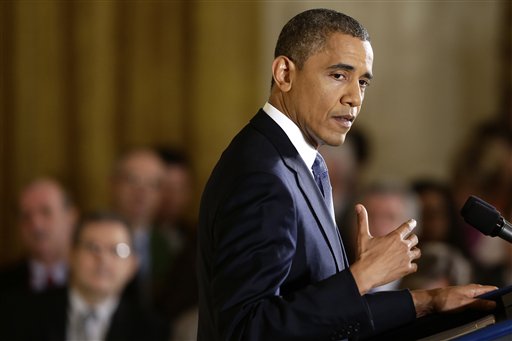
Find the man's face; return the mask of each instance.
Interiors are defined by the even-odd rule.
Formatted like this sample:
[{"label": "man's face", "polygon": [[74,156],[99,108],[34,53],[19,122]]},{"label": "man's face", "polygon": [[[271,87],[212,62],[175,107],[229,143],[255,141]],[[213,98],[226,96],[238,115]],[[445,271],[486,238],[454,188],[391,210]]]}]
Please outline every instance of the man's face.
[{"label": "man's face", "polygon": [[325,46],[318,52],[309,57],[304,64],[301,70],[297,69],[290,75],[291,87],[284,105],[289,116],[297,124],[308,141],[315,147],[324,144],[337,146],[343,143],[346,135],[359,112],[364,98],[364,92],[372,77],[373,52],[370,43],[348,35],[334,32],[327,40]]},{"label": "man's face", "polygon": [[44,180],[34,183],[22,192],[19,203],[19,223],[22,239],[32,257],[43,262],[52,262],[57,260],[62,257],[67,257],[67,253],[70,243],[70,239],[76,216],[75,211],[64,203],[64,195],[60,187],[53,182]]},{"label": "man's face", "polygon": [[163,171],[163,165],[156,155],[144,152],[140,152],[133,155],[123,161],[118,172],[117,176],[114,180],[113,193],[114,204],[119,212],[136,228],[142,225],[149,225],[154,218],[161,199],[161,186]]},{"label": "man's face", "polygon": [[137,261],[131,251],[131,246],[130,237],[127,230],[120,222],[112,221],[90,223],[84,226],[77,244],[71,252],[71,259],[72,285],[81,292],[94,297],[105,297],[119,294],[134,274],[137,266]]},{"label": "man's face", "polygon": [[407,216],[408,214],[406,199],[400,195],[395,193],[374,193],[368,195],[363,201],[363,205],[367,208],[368,214],[370,233],[375,237],[385,236],[394,230],[407,220],[411,218]]}]

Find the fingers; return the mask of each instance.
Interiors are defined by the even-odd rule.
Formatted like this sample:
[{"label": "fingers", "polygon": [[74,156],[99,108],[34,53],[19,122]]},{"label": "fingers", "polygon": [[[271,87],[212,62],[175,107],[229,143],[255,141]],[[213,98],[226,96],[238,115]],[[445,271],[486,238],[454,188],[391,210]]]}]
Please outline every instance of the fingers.
[{"label": "fingers", "polygon": [[418,244],[418,239],[417,235],[413,234],[410,234],[407,238],[406,240],[410,249],[414,247]]},{"label": "fingers", "polygon": [[419,248],[415,247],[411,248],[408,253],[409,260],[408,265],[409,263],[408,270],[408,274],[416,272],[418,268],[418,265],[415,263],[413,261],[420,258],[421,256],[421,251]]},{"label": "fingers", "polygon": [[364,206],[358,203],[355,207],[357,215],[358,235],[360,240],[362,241],[368,239],[372,237],[369,230],[368,217],[367,211],[366,210]]},{"label": "fingers", "polygon": [[398,227],[395,231],[400,235],[401,239],[406,239],[412,231],[413,231],[417,224],[416,220],[412,219],[409,220]]},{"label": "fingers", "polygon": [[495,286],[492,286],[475,284],[471,284],[470,286],[472,290],[471,293],[472,293],[472,297],[475,297],[491,291],[499,289]]},{"label": "fingers", "polygon": [[411,261],[418,259],[421,257],[421,250],[419,248],[415,247],[411,248],[409,255]]}]

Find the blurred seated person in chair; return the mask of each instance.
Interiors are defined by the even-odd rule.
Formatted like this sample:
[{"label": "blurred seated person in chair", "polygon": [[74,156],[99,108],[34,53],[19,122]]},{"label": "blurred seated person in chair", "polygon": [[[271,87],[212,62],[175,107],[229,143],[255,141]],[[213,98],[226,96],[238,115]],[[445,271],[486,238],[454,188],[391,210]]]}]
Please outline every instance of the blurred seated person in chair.
[{"label": "blurred seated person in chair", "polygon": [[469,261],[456,249],[448,244],[440,242],[428,242],[422,245],[422,257],[417,261],[418,269],[415,273],[405,276],[401,281],[400,286],[411,290],[422,289],[434,289],[448,286],[463,285],[469,284],[472,280],[471,267]]},{"label": "blurred seated person in chair", "polygon": [[166,237],[171,247],[171,254],[174,260],[181,253],[188,243],[195,243],[195,225],[191,224],[187,216],[190,212],[193,194],[193,177],[190,163],[185,153],[178,149],[167,147],[160,147],[156,149],[164,164],[164,171],[162,179],[162,183],[161,200],[158,212],[158,227]]},{"label": "blurred seated person in chair", "polygon": [[424,178],[426,179],[419,179],[413,182],[412,187],[413,191],[417,194],[420,208],[420,219],[419,223],[422,228],[422,236],[421,243],[432,242],[437,242],[446,243],[454,247],[464,254],[464,236],[462,231],[458,222],[459,209],[455,208],[455,203],[452,192],[449,186],[443,182],[432,179]]},{"label": "blurred seated person in chair", "polygon": [[[170,319],[172,324],[178,319],[184,318],[188,321],[193,319],[191,311],[197,306],[198,298],[197,292],[196,259],[196,223],[187,218],[191,209],[193,189],[193,174],[191,165],[185,153],[179,149],[168,147],[158,147],[157,151],[165,165],[165,170],[162,183],[162,199],[158,217],[158,229],[166,238],[170,247],[170,253],[169,270],[166,283],[160,292],[159,298],[156,303],[156,309]],[[189,317],[180,317],[184,314]]]},{"label": "blurred seated person in chair", "polygon": [[22,295],[43,291],[51,288],[66,285],[68,274],[68,257],[73,229],[77,218],[77,211],[69,195],[62,185],[57,180],[50,178],[39,178],[32,181],[21,190],[18,205],[18,224],[22,242],[27,254],[21,261],[6,266],[0,272],[0,293],[7,295],[15,294]]},{"label": "blurred seated person in chair", "polygon": [[153,307],[157,293],[161,287],[169,267],[170,253],[170,247],[165,237],[155,228],[157,212],[161,203],[162,185],[164,166],[161,159],[156,152],[150,149],[140,148],[131,150],[123,154],[114,166],[111,184],[112,194],[112,206],[115,212],[122,216],[128,223],[133,230],[134,236],[134,250],[140,262],[139,270],[134,280],[128,287],[127,294],[138,296],[147,307]]},{"label": "blurred seated person in chair", "polygon": [[[367,209],[369,221],[369,228],[370,232],[373,237],[380,237],[385,236],[394,230],[398,223],[419,216],[418,211],[418,203],[415,194],[404,184],[400,182],[392,180],[381,180],[373,183],[364,190],[362,195],[361,202]],[[398,289],[400,280],[398,280],[372,289],[373,292]],[[421,226],[417,226],[415,232],[419,237],[421,234]]]},{"label": "blurred seated person in chair", "polygon": [[26,321],[15,333],[16,338],[32,340],[70,340],[77,341],[122,340],[163,340],[167,337],[165,329],[160,327],[157,320],[146,312],[137,302],[122,296],[122,291],[136,272],[138,264],[137,256],[132,252],[133,244],[132,233],[127,224],[115,214],[100,212],[86,217],[79,225],[74,236],[70,259],[70,276],[69,287],[35,296],[31,300],[27,300]]}]

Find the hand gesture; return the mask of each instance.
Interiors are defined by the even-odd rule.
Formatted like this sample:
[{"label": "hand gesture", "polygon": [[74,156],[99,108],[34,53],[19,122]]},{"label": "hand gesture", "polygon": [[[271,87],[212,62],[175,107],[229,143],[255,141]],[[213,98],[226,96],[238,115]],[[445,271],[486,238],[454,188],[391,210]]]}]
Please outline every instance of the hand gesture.
[{"label": "hand gesture", "polygon": [[367,212],[364,206],[359,204],[356,207],[358,225],[356,261],[350,268],[361,294],[365,293],[372,288],[391,282],[400,278],[417,270],[417,266],[413,261],[419,258],[421,254],[420,250],[416,246],[418,242],[417,236],[411,232],[416,225],[416,221],[412,219],[402,224],[398,228],[387,235],[382,237],[373,237],[369,231],[368,217]]},{"label": "hand gesture", "polygon": [[476,284],[461,286],[454,286],[429,290],[415,290],[411,292],[418,317],[434,312],[456,312],[467,308],[483,310],[488,310],[493,309],[496,305],[494,301],[484,300],[474,298],[487,292],[497,289],[495,286],[484,286]]}]

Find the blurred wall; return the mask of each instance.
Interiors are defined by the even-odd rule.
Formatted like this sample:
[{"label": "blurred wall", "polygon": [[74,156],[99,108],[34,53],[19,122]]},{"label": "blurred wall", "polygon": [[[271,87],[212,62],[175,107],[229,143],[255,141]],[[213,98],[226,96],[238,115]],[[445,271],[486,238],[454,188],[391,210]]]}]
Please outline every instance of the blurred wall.
[{"label": "blurred wall", "polygon": [[279,2],[261,1],[136,1],[125,2],[3,1],[0,7],[0,263],[15,257],[20,251],[15,225],[16,195],[23,184],[39,174],[57,175],[64,180],[84,211],[109,204],[108,178],[112,162],[121,151],[133,146],[167,144],[180,146],[191,154],[197,177],[197,198],[216,160],[234,135],[263,104],[267,97],[274,44],[280,29],[289,18],[302,10],[313,7],[327,7],[340,10],[358,19],[369,29],[375,53],[375,78],[357,123],[369,134],[373,149],[367,177],[385,174],[408,178],[421,174],[448,177],[451,157],[475,123],[500,114],[502,80],[511,81],[512,75],[501,72],[512,63],[501,55],[503,31],[512,29],[503,12],[511,12],[508,3],[496,1],[464,2],[416,1]]}]

